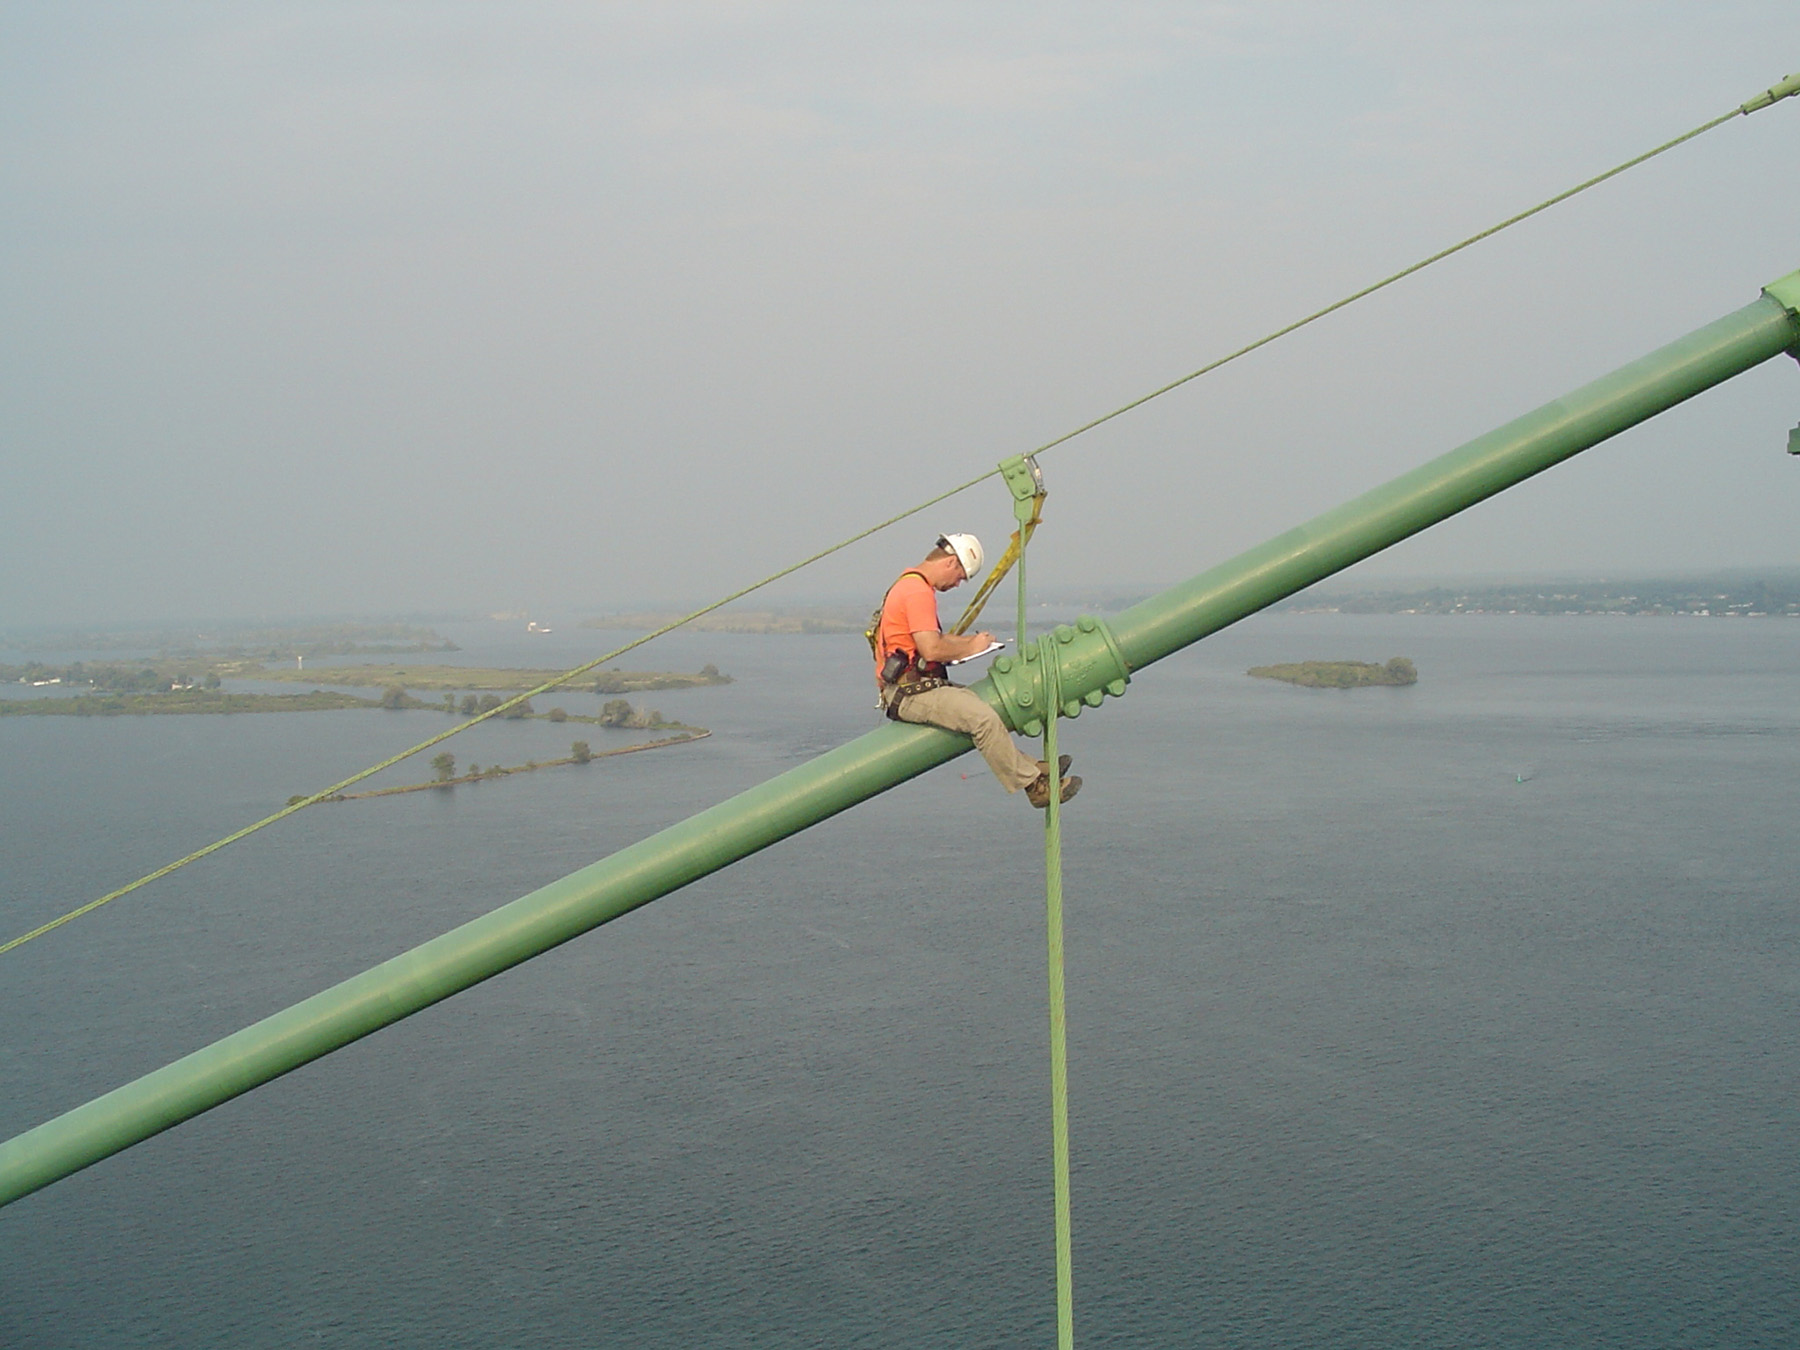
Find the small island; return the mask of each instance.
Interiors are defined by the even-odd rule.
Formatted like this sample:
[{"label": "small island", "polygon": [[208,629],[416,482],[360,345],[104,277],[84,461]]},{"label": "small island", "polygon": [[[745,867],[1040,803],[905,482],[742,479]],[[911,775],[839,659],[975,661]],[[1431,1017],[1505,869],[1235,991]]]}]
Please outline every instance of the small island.
[{"label": "small island", "polygon": [[[666,748],[711,736],[707,729],[666,722],[665,726],[681,727],[683,734],[617,748],[594,751],[586,740],[573,741],[570,756],[541,762],[529,759],[524,765],[512,766],[470,764],[462,774],[457,774],[455,757],[447,752],[439,753],[430,763],[435,775],[433,781],[347,793],[338,793],[320,798],[315,804],[344,802],[451,789],[457,786],[485,782],[546,769],[589,764],[594,760]],[[302,794],[288,798],[289,807],[307,800]]]},{"label": "small island", "polygon": [[1395,657],[1383,664],[1354,661],[1311,661],[1255,667],[1246,672],[1253,677],[1277,680],[1304,687],[1347,689],[1374,686],[1407,686],[1417,683],[1418,675],[1414,664],[1409,658]]}]

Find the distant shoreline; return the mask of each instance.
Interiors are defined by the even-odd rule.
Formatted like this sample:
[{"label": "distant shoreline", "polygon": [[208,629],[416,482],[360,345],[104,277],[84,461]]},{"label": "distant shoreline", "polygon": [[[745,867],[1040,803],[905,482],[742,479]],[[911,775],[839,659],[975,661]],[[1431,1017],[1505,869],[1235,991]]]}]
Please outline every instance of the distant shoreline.
[{"label": "distant shoreline", "polygon": [[1273,610],[1285,613],[1516,615],[1593,615],[1641,617],[1758,618],[1800,617],[1800,577],[1688,579],[1667,581],[1519,583],[1382,589],[1369,588],[1337,593],[1305,592],[1277,603]]},{"label": "distant shoreline", "polygon": [[[317,668],[310,673],[320,686],[306,692],[272,693],[227,692],[221,687],[224,679],[302,684],[309,672],[270,669],[259,661],[239,659],[204,662],[167,657],[140,661],[101,661],[52,666],[34,661],[21,666],[0,665],[0,684],[57,691],[40,696],[0,699],[0,715],[104,716],[178,714],[242,714],[375,708],[436,711],[471,716],[500,702],[499,695],[522,693],[559,680],[564,670],[438,666],[359,665]],[[610,670],[585,673],[549,694],[609,696],[663,690],[695,689],[732,683],[734,678],[709,664],[696,673]],[[534,713],[528,704],[506,715],[619,725],[623,716],[585,716],[554,708],[547,714]],[[440,702],[424,701],[407,691],[414,689],[442,694]],[[371,699],[346,691],[355,688],[380,688],[381,696]],[[466,693],[459,707],[454,698],[456,692]]]},{"label": "distant shoreline", "polygon": [[211,690],[195,689],[145,693],[91,693],[64,698],[51,696],[0,699],[0,716],[49,716],[238,715],[381,708],[381,701],[323,689],[291,694],[237,694]]}]

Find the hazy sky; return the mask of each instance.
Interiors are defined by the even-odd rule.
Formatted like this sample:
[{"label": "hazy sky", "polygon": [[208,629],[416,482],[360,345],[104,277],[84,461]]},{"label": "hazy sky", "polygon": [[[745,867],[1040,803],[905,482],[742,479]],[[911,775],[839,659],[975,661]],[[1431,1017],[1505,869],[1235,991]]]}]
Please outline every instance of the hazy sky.
[{"label": "hazy sky", "polygon": [[[707,599],[982,471],[1294,317],[1730,108],[1800,67],[1800,7],[1791,0],[1167,4],[30,4],[0,7],[0,458],[0,624],[508,607],[573,616],[648,600]],[[1744,304],[1800,262],[1800,98],[1709,132],[1703,139],[1044,458],[1052,495],[1033,574],[1048,586],[1171,580],[1193,573]],[[1800,412],[1800,366],[1765,366],[1387,555],[1386,573],[1667,571],[1800,563],[1800,463],[1782,452]],[[995,481],[786,583],[773,599],[875,593],[942,528],[973,529],[997,545],[1010,525],[1009,499]]]}]

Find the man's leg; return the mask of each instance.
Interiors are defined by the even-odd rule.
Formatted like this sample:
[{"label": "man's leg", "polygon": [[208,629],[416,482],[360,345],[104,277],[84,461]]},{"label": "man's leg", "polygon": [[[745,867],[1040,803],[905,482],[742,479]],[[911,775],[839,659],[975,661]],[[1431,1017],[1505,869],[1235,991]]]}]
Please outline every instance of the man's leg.
[{"label": "man's leg", "polygon": [[1033,783],[1041,773],[1039,762],[1019,751],[999,716],[985,701],[968,689],[957,686],[947,686],[908,696],[900,707],[899,720],[932,725],[970,736],[996,778],[1009,794]]}]

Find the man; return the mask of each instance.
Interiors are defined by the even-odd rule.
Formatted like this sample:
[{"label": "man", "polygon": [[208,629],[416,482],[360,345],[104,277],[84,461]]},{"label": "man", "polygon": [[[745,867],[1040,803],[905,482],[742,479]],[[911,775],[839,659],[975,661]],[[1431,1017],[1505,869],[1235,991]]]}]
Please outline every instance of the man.
[{"label": "man", "polygon": [[[1023,788],[1033,807],[1047,808],[1051,789],[1047,764],[1019,752],[997,713],[977,694],[948,682],[945,664],[982,653],[994,642],[987,630],[964,635],[944,634],[937,613],[937,594],[954,588],[980,571],[983,557],[979,541],[971,534],[943,534],[922,562],[902,575],[888,591],[879,614],[876,635],[877,678],[881,705],[893,720],[932,725],[970,736],[997,779],[1009,794]],[[1063,777],[1060,802],[1068,802],[1082,786],[1080,777]],[[1062,755],[1060,767],[1066,771],[1070,757]]]}]

